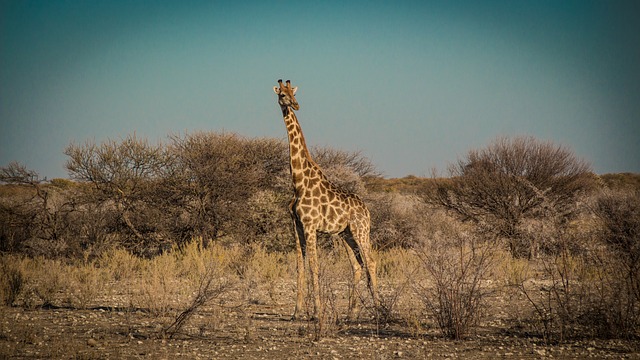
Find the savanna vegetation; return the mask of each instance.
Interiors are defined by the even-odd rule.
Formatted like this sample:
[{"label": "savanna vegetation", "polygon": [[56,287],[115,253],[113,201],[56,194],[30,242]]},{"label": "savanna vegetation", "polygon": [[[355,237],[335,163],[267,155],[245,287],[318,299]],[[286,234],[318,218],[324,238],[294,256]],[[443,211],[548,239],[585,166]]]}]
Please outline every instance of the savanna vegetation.
[{"label": "savanna vegetation", "polygon": [[[616,352],[636,352],[640,330],[640,174],[593,174],[588,163],[563,146],[529,137],[500,138],[481,149],[472,149],[449,168],[445,177],[385,179],[362,153],[325,148],[312,149],[313,156],[334,183],[361,196],[371,210],[373,240],[381,287],[381,303],[374,307],[364,284],[350,284],[351,269],[340,241],[327,236],[321,238],[321,285],[323,312],[316,321],[289,323],[281,337],[318,340],[348,335],[426,339],[434,337],[471,341],[480,336],[506,336],[517,340],[525,354],[541,355],[537,346],[559,346],[597,341],[623,341]],[[65,149],[69,179],[45,180],[22,164],[12,163],[0,169],[0,299],[6,315],[18,310],[51,309],[124,313],[128,321],[116,331],[131,339],[210,339],[231,333],[242,341],[255,342],[261,327],[256,325],[265,309],[284,318],[293,310],[295,267],[291,221],[287,210],[291,195],[286,143],[276,139],[242,137],[236,134],[201,132],[170,136],[165,143],[153,143],[133,135],[117,141],[72,143]],[[32,343],[32,330],[17,331],[19,322],[4,322],[0,329],[1,354],[15,355]],[[361,310],[355,322],[346,319],[348,293],[353,291],[361,295]],[[428,355],[426,348],[394,351],[389,355]],[[64,346],[49,348],[48,356],[69,355]]]}]

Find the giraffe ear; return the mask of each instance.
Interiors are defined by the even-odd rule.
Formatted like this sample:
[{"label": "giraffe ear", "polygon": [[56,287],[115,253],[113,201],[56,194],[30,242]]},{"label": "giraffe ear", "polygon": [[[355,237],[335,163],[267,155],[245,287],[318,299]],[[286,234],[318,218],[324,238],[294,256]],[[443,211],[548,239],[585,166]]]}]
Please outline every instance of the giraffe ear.
[{"label": "giraffe ear", "polygon": [[292,91],[293,95],[295,95],[297,91],[298,87],[294,87],[293,89],[292,87]]},{"label": "giraffe ear", "polygon": [[279,95],[280,94],[280,90],[279,87],[275,86],[274,85],[273,89],[275,93]]}]

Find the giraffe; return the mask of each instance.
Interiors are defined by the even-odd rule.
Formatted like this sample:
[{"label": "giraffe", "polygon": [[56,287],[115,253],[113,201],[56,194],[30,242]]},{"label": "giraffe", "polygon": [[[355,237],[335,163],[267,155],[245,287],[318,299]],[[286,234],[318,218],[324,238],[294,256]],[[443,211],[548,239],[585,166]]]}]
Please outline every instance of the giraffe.
[{"label": "giraffe", "polygon": [[[317,231],[333,235],[338,234],[344,241],[353,270],[354,286],[359,283],[364,269],[366,273],[368,286],[376,307],[378,303],[376,265],[371,255],[370,230],[370,214],[364,202],[356,195],[345,192],[329,181],[318,164],[313,160],[308,150],[300,125],[294,112],[300,109],[295,96],[298,87],[292,87],[288,79],[284,85],[282,80],[278,80],[279,85],[273,88],[278,97],[278,102],[281,108],[288,136],[290,159],[290,170],[293,182],[294,196],[288,207],[293,221],[293,230],[296,241],[297,283],[297,296],[293,319],[301,317],[304,297],[305,273],[305,257],[308,257],[309,271],[311,276],[314,306],[313,311],[313,318],[318,319],[321,308],[319,285],[319,271],[317,249]],[[349,317],[353,317],[357,306],[357,296],[353,290],[349,297]]]}]

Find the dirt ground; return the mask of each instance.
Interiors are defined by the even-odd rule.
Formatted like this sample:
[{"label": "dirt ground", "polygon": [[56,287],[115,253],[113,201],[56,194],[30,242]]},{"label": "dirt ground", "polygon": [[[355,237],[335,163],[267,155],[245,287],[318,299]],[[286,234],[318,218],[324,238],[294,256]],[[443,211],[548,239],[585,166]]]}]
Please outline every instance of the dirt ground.
[{"label": "dirt ground", "polygon": [[443,340],[435,329],[426,330],[419,334],[408,334],[406,326],[390,325],[378,328],[372,320],[341,324],[328,335],[315,341],[315,322],[290,320],[291,304],[282,305],[252,304],[241,308],[212,306],[203,308],[192,317],[182,332],[171,338],[161,336],[163,327],[172,319],[158,317],[141,310],[134,311],[122,308],[97,307],[85,310],[55,307],[32,309],[13,307],[0,307],[0,358],[31,359],[47,358],[58,359],[173,359],[177,358],[200,359],[288,359],[301,358],[324,359],[384,359],[507,358],[526,359],[553,358],[640,359],[640,345],[638,341],[618,340],[572,341],[556,345],[547,345],[539,338],[512,336],[487,326],[479,329],[475,335],[464,341]]}]

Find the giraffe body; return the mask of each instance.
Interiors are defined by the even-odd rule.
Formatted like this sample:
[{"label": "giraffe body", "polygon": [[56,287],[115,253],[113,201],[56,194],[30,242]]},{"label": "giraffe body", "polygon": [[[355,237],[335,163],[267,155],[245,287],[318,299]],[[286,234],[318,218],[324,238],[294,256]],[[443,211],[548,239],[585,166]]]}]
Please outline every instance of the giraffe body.
[{"label": "giraffe body", "polygon": [[[300,126],[294,111],[300,109],[294,94],[298,88],[292,88],[288,80],[285,86],[279,79],[280,87],[274,87],[282,112],[288,136],[290,155],[290,168],[293,181],[294,197],[290,204],[289,209],[292,217],[297,254],[297,297],[294,318],[300,316],[304,301],[305,269],[304,260],[308,255],[314,302],[313,316],[317,318],[321,309],[318,274],[319,270],[317,251],[317,232],[339,235],[345,242],[347,251],[353,268],[354,286],[361,280],[362,270],[366,271],[369,287],[377,307],[377,291],[376,264],[371,256],[370,231],[370,214],[364,202],[356,195],[345,192],[329,181],[318,164],[314,162],[310,155]],[[349,316],[354,314],[357,304],[356,294],[352,291],[349,302]]]}]

